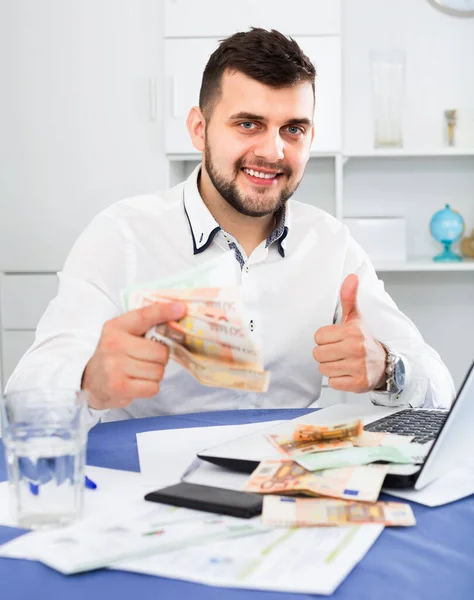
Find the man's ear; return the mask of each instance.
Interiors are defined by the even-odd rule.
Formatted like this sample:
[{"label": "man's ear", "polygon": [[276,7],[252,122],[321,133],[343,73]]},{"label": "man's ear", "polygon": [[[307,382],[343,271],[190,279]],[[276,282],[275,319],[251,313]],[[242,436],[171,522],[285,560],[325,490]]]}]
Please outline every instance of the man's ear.
[{"label": "man's ear", "polygon": [[205,119],[199,107],[197,106],[193,106],[190,111],[186,121],[187,128],[193,145],[198,151],[203,152],[205,147]]}]

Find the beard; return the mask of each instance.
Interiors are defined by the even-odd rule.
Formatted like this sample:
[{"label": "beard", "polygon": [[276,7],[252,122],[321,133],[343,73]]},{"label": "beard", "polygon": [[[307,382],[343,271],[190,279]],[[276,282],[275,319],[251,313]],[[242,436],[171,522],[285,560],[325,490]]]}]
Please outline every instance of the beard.
[{"label": "beard", "polygon": [[[214,166],[211,153],[210,146],[206,145],[204,153],[204,162],[206,170],[214,187],[224,200],[233,208],[242,215],[253,217],[261,217],[276,213],[279,210],[284,207],[289,198],[292,196],[298,187],[301,180],[297,182],[293,186],[287,185],[274,197],[270,196],[271,192],[267,187],[260,190],[256,189],[252,195],[242,193],[236,182],[237,177],[241,171],[245,166],[243,159],[239,159],[235,165],[235,173],[232,179],[227,179],[224,175],[220,174]],[[286,166],[268,164],[261,160],[256,159],[252,163],[252,167],[282,171],[282,175],[289,179],[292,174],[292,170]]]}]

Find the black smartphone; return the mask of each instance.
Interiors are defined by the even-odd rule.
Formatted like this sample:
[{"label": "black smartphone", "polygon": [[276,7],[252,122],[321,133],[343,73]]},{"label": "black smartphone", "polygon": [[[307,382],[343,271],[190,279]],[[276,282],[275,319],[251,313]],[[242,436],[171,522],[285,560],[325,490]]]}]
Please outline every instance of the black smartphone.
[{"label": "black smartphone", "polygon": [[251,518],[262,513],[262,497],[257,494],[242,492],[184,482],[180,483],[151,492],[145,495],[145,500],[203,511],[243,518]]}]

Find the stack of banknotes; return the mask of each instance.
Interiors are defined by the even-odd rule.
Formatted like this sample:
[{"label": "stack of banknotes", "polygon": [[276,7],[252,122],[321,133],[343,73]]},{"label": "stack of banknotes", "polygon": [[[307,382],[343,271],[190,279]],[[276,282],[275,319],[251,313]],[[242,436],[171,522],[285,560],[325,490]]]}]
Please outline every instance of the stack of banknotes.
[{"label": "stack of banknotes", "polygon": [[209,386],[258,392],[264,392],[268,389],[270,374],[264,370],[262,353],[251,338],[244,315],[241,288],[237,286],[182,289],[135,289],[130,291],[127,297],[127,304],[130,309],[140,308],[155,303],[165,303],[178,301],[186,304],[187,310],[186,316],[181,320],[157,325],[147,332],[146,338],[164,343],[170,347],[170,357],[187,369],[200,383]]},{"label": "stack of banknotes", "polygon": [[371,503],[322,498],[291,498],[284,496],[269,495],[264,498],[262,519],[264,524],[275,527],[341,526],[353,524],[376,523],[388,526],[414,526],[416,522],[413,512],[409,504],[398,502],[377,502]]},{"label": "stack of banknotes", "polygon": [[[413,514],[408,504],[377,502],[385,477],[390,468],[390,464],[415,464],[423,461],[426,450],[419,444],[411,443],[413,437],[364,431],[361,419],[350,422],[319,426],[298,424],[291,435],[268,434],[266,438],[283,454],[280,460],[263,460],[251,475],[244,489],[248,492],[274,495],[264,499],[263,521],[267,524],[280,526],[345,525],[352,523],[372,522],[406,526],[416,524]],[[314,496],[314,499],[302,498],[287,498],[295,495]],[[372,464],[381,461],[385,464]]]}]

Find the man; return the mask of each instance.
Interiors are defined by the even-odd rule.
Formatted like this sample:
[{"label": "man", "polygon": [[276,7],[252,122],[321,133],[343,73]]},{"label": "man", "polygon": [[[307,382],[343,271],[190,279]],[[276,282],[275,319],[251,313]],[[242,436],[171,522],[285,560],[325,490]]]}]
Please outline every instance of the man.
[{"label": "man", "polygon": [[[35,340],[10,379],[8,389],[49,386],[88,390],[92,422],[202,410],[309,406],[319,399],[322,375],[328,377],[331,388],[359,393],[370,392],[374,404],[447,407],[454,396],[453,382],[441,359],[423,340],[416,328],[397,308],[379,281],[369,260],[342,224],[322,210],[290,200],[302,179],[314,133],[315,69],[296,43],[277,32],[255,29],[226,38],[211,56],[203,74],[199,105],[191,110],[186,123],[195,148],[203,153],[203,162],[185,182],[163,193],[131,198],[114,204],[97,216],[76,242],[60,275],[60,290],[39,324]],[[184,305],[155,305],[123,314],[121,291],[129,285],[143,283],[202,264],[226,252],[235,254],[251,334],[261,339],[266,369],[273,373],[269,389],[264,395],[201,386],[175,362],[168,363],[168,349],[142,337],[153,324],[178,319],[186,313]]]}]

